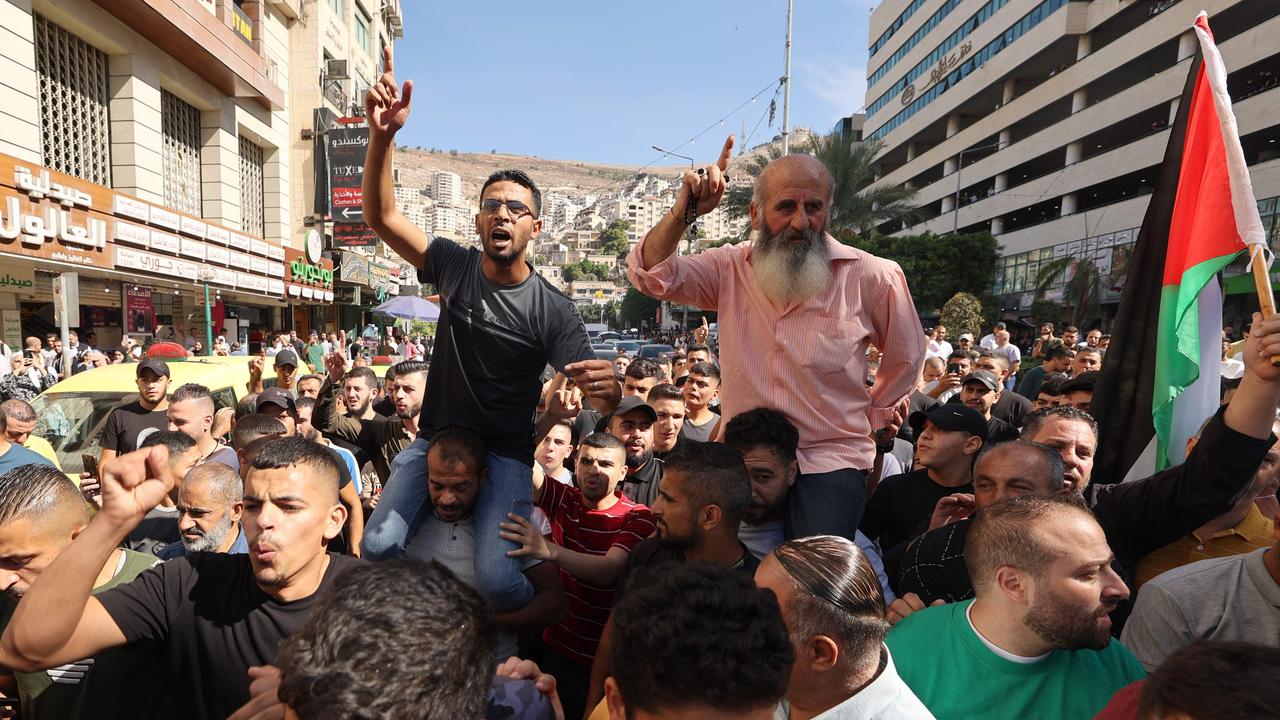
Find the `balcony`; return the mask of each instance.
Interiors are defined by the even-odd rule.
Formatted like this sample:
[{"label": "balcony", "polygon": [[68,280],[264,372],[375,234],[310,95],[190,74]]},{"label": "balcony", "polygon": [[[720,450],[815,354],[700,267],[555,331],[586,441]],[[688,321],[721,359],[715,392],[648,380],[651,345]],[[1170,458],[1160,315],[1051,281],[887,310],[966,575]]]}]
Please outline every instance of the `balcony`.
[{"label": "balcony", "polygon": [[207,3],[200,0],[94,0],[98,5],[229,97],[250,99],[268,110],[281,110],[285,105],[286,94],[273,79],[275,71],[261,53],[261,40],[258,31],[261,3],[251,0],[238,7],[232,0],[216,0],[214,7],[221,22],[211,22]]}]

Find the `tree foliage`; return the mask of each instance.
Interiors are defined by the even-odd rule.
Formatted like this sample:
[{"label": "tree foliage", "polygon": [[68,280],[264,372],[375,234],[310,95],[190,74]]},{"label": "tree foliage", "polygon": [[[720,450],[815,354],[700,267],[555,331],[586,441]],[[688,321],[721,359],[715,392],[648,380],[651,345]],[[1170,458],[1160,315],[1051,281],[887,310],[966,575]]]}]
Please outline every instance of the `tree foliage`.
[{"label": "tree foliage", "polygon": [[645,295],[635,288],[629,288],[623,298],[619,312],[619,317],[625,326],[638,328],[647,322],[652,324],[656,316],[656,312],[661,302]]},{"label": "tree foliage", "polygon": [[562,276],[566,282],[573,282],[579,280],[595,280],[602,281],[608,279],[611,273],[610,267],[606,264],[583,260],[576,263],[569,264],[563,267]]},{"label": "tree foliage", "polygon": [[966,292],[958,292],[942,305],[940,322],[947,327],[950,338],[955,338],[966,332],[978,337],[985,324],[982,303],[973,295]]},{"label": "tree foliage", "polygon": [[[1103,277],[1095,263],[1089,258],[1079,259],[1067,256],[1044,262],[1038,270],[1035,281],[1035,299],[1032,312],[1038,322],[1053,322],[1066,325],[1083,326],[1090,320],[1099,316]],[[1058,285],[1062,285],[1062,296],[1055,309],[1047,297],[1050,290]],[[1035,314],[1036,302],[1041,303],[1038,309],[1047,314],[1059,308],[1057,316],[1045,317]]]},{"label": "tree foliage", "polygon": [[892,236],[874,235],[866,239],[843,231],[835,236],[841,242],[896,262],[902,267],[918,311],[927,314],[937,310],[950,298],[961,291],[987,295],[994,283],[999,247],[995,237],[986,232],[958,235],[937,236],[930,233],[911,236]]},{"label": "tree foliage", "polygon": [[599,235],[601,254],[612,255],[620,257],[625,255],[630,249],[629,240],[627,236],[627,231],[630,227],[630,223],[625,219],[619,218],[611,222]]}]

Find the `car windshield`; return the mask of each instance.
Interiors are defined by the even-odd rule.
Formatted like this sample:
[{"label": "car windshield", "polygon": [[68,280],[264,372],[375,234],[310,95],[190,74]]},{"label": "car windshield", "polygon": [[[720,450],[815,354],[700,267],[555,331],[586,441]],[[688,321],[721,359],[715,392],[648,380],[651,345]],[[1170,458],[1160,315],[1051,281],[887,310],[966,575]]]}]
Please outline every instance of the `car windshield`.
[{"label": "car windshield", "polygon": [[138,392],[79,392],[69,393],[47,392],[30,401],[39,419],[34,434],[47,440],[53,446],[64,473],[77,474],[84,471],[81,453],[99,456],[101,431],[111,410],[118,406],[138,400]]},{"label": "car windshield", "polygon": [[616,344],[616,348],[626,350],[629,354],[634,354],[640,350],[641,343],[634,341],[621,341]]},{"label": "car windshield", "polygon": [[664,354],[673,352],[672,346],[663,344],[649,344],[641,347],[639,351],[640,358],[657,358]]}]

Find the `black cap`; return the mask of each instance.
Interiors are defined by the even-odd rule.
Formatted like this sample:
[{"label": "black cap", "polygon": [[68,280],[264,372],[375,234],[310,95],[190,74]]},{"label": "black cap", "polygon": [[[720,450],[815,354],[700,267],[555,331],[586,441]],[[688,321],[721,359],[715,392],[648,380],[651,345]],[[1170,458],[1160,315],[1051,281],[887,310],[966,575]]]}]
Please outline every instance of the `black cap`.
[{"label": "black cap", "polygon": [[987,420],[976,410],[964,405],[952,403],[945,403],[934,407],[928,411],[916,411],[909,416],[908,421],[917,438],[922,432],[926,421],[932,422],[939,429],[945,431],[961,431],[980,437],[985,443],[987,439],[988,427]]},{"label": "black cap", "polygon": [[296,404],[294,398],[289,392],[277,387],[272,387],[265,390],[258,395],[255,404],[255,411],[261,411],[264,405],[273,404],[295,413],[296,413]]},{"label": "black cap", "polygon": [[635,410],[640,409],[644,411],[652,422],[656,422],[657,418],[656,411],[641,398],[637,396],[630,396],[622,399],[614,412],[610,414],[606,420],[610,419],[615,416],[623,415]]},{"label": "black cap", "polygon": [[962,378],[961,383],[963,385],[972,382],[978,382],[982,384],[990,390],[997,390],[1001,388],[1000,380],[993,374],[985,370],[974,370]]},{"label": "black cap", "polygon": [[153,357],[147,357],[139,362],[136,369],[136,376],[141,377],[143,370],[150,370],[158,376],[162,376],[167,378],[171,377],[170,369],[165,361],[159,358]]},{"label": "black cap", "polygon": [[274,357],[274,366],[287,365],[291,365],[296,368],[300,366],[297,354],[292,350],[286,349],[282,349]]}]

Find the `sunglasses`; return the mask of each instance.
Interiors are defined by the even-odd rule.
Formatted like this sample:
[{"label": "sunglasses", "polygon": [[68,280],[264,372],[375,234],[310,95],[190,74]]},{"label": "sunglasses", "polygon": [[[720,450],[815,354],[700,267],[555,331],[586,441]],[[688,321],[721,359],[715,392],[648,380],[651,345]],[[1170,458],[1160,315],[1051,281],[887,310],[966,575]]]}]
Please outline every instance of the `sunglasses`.
[{"label": "sunglasses", "polygon": [[512,217],[517,220],[527,216],[532,216],[533,212],[529,207],[522,202],[517,200],[512,200],[502,201],[495,198],[490,198],[482,201],[480,206],[481,212],[487,215],[496,215],[500,207],[505,206]]}]

